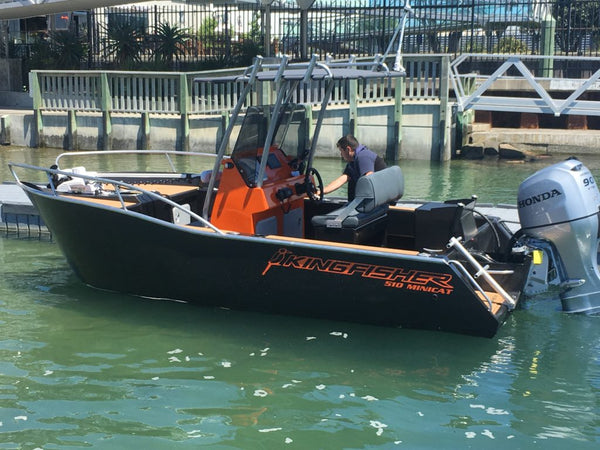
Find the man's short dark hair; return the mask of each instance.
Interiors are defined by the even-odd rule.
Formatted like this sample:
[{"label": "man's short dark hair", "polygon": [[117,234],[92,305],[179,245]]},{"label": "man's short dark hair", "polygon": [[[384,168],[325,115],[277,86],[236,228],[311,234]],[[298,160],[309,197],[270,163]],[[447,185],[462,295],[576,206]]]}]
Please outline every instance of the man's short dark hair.
[{"label": "man's short dark hair", "polygon": [[347,134],[338,140],[337,145],[339,147],[344,149],[348,146],[349,146],[354,150],[358,149],[359,144],[358,140],[351,134]]}]

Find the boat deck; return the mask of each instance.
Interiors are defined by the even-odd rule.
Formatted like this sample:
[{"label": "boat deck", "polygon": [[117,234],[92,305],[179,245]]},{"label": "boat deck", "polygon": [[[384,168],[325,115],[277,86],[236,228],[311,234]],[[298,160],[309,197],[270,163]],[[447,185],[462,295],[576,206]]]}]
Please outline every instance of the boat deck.
[{"label": "boat deck", "polygon": [[[49,236],[50,234],[38,212],[22,189],[14,183],[4,183],[0,185],[0,229],[4,229],[5,233],[15,233],[19,236]],[[140,184],[139,187],[149,191],[159,192],[168,197],[193,191],[198,189],[197,186],[183,185],[151,184]],[[81,199],[98,204],[120,208],[122,207],[120,200],[116,197],[103,199],[99,198],[85,197],[75,194],[76,195],[65,195],[75,199]],[[137,202],[129,201],[124,202],[126,207],[134,206]]]},{"label": "boat deck", "polygon": [[[505,301],[499,293],[486,291],[485,293],[492,302],[492,308],[491,310],[492,314],[496,315],[500,312],[501,307],[505,305]],[[477,291],[476,293],[486,307],[488,307],[488,302],[484,297],[482,293]]]}]

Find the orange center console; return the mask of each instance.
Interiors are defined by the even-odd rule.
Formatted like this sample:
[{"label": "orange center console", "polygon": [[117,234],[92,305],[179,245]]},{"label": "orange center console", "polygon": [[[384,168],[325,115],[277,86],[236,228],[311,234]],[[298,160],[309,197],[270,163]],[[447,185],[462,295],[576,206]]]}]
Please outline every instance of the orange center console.
[{"label": "orange center console", "polygon": [[305,192],[298,193],[296,186],[304,183],[304,176],[293,170],[289,163],[289,159],[279,148],[271,147],[269,154],[262,187],[255,187],[262,151],[249,153],[247,158],[238,154],[235,159],[224,159],[222,173],[211,216],[211,222],[219,228],[246,234],[268,235],[273,234],[297,237],[304,237],[304,204]]}]

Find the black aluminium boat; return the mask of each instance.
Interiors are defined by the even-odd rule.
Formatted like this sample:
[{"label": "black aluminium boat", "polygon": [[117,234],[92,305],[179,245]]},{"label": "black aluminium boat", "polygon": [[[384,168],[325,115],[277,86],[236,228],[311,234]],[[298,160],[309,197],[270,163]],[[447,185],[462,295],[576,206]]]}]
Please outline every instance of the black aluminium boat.
[{"label": "black aluminium boat", "polygon": [[[413,205],[399,202],[405,185],[400,167],[394,166],[361,178],[356,185],[356,197],[350,204],[341,199],[322,199],[322,180],[312,161],[333,83],[343,80],[376,78],[383,80],[405,75],[402,70],[390,71],[379,59],[371,63],[321,63],[313,59],[307,64],[263,64],[261,58],[241,76],[225,79],[245,84],[212,167],[178,173],[149,171],[99,173],[79,167],[61,169],[62,154],[52,168],[10,163],[12,174],[34,204],[79,279],[93,287],[142,296],[186,301],[211,306],[348,321],[379,325],[449,331],[491,337],[526,295],[557,291],[567,312],[596,312],[599,308],[600,277],[597,266],[599,193],[592,175],[581,162],[572,159],[547,167],[523,182],[519,190],[518,211],[521,227],[516,233],[500,215],[480,213],[474,199],[457,199]],[[299,82],[320,81],[326,92],[308,150],[301,139],[305,106],[290,102]],[[258,84],[268,81],[278,86],[275,104],[241,109],[245,98]],[[16,171],[40,171],[46,174],[48,185],[22,181]],[[232,153],[226,156],[228,141],[235,126],[240,128]],[[183,152],[130,152],[150,156],[160,153],[177,159]],[[100,152],[106,157],[124,152]]]}]

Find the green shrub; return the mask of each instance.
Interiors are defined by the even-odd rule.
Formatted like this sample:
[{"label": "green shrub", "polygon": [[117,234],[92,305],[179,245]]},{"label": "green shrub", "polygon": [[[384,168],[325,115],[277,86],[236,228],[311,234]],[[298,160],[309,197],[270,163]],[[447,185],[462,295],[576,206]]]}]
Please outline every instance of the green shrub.
[{"label": "green shrub", "polygon": [[511,36],[512,37],[505,37],[501,38],[494,48],[493,53],[515,54],[525,54],[529,52],[529,49],[526,44],[522,41],[516,38]]}]

